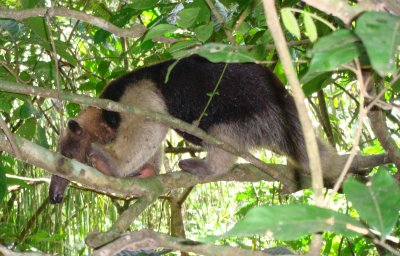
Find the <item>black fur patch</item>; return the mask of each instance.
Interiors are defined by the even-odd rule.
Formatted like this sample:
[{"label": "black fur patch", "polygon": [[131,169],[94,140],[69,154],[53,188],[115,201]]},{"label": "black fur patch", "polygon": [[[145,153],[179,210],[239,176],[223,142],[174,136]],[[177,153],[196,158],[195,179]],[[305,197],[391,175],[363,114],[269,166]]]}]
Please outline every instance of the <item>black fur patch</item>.
[{"label": "black fur patch", "polygon": [[[240,64],[229,64],[218,88],[218,94],[214,96],[198,127],[206,131],[213,125],[223,123],[244,123],[255,115],[270,111],[275,116],[271,116],[272,123],[277,118],[284,119],[284,127],[278,125],[273,129],[278,129],[280,133],[288,134],[287,141],[278,143],[293,145],[291,133],[298,123],[297,114],[292,97],[290,95],[271,71],[259,65],[252,63],[244,63]],[[212,92],[217,84],[223,70],[225,63],[213,63],[199,56],[194,55],[180,60],[171,71],[168,82],[164,83],[169,67],[174,61],[169,61],[134,71],[125,75],[110,83],[100,97],[117,101],[121,98],[127,86],[134,86],[142,79],[152,80],[160,90],[164,98],[169,113],[174,116],[189,123],[198,119],[205,108],[209,98],[208,94]],[[121,119],[118,113],[103,110],[103,116],[108,125],[114,128],[118,127]],[[185,138],[195,144],[200,144],[201,140],[191,135],[177,131]],[[293,155],[296,149],[291,152],[284,152]]]}]

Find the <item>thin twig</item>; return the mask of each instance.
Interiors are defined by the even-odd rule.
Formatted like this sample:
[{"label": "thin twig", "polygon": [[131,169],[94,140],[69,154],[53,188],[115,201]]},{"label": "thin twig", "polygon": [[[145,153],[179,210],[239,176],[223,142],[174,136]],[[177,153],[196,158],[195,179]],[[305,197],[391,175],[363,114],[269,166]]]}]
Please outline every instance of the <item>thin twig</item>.
[{"label": "thin twig", "polygon": [[202,119],[206,114],[207,116],[207,110],[214,96],[218,94],[218,89],[221,82],[225,73],[228,63],[225,63],[225,64],[221,73],[218,81],[213,90],[209,96],[209,98],[204,109],[197,120],[196,120],[192,123],[196,126],[200,126],[199,125]]},{"label": "thin twig", "polygon": [[382,247],[390,252],[395,255],[400,256],[400,252],[397,250],[393,248],[389,245],[383,241],[380,240],[375,238],[375,239],[372,241],[376,244]]},{"label": "thin twig", "polygon": [[324,205],[328,206],[331,202],[341,186],[351,166],[352,162],[357,155],[358,147],[361,137],[363,126],[363,122],[365,115],[366,117],[367,111],[364,105],[364,100],[365,100],[364,96],[366,92],[366,87],[364,81],[360,64],[358,59],[355,60],[356,70],[356,74],[360,87],[360,97],[359,104],[360,102],[359,118],[357,127],[353,142],[353,146],[349,156],[344,167],[341,172],[340,176],[337,180],[335,185],[329,196],[327,196]]},{"label": "thin twig", "polygon": [[52,49],[51,54],[54,60],[55,66],[55,78],[58,95],[58,104],[57,108],[60,116],[60,134],[63,134],[64,123],[63,118],[63,103],[61,97],[61,88],[59,78],[60,77],[59,70],[57,54],[57,52],[52,34],[50,26],[50,16],[48,12],[47,12],[45,16],[46,18],[46,26],[48,34]]},{"label": "thin twig", "polygon": [[400,77],[400,74],[396,74],[393,78],[391,82],[377,94],[373,100],[369,103],[366,109],[367,112],[371,110],[373,106],[375,106],[380,99],[381,99],[388,89],[389,89],[393,86],[395,82],[397,82]]}]

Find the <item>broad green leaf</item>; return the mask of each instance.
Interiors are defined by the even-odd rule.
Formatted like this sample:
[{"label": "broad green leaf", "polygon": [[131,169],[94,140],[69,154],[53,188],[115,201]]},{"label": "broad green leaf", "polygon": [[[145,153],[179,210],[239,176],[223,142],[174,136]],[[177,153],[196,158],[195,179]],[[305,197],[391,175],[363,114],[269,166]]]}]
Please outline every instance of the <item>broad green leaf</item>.
[{"label": "broad green leaf", "polygon": [[97,89],[96,88],[97,83],[92,81],[91,81],[84,83],[79,86],[79,90],[84,91],[93,90]]},{"label": "broad green leaf", "polygon": [[207,41],[211,36],[213,32],[214,25],[211,23],[208,24],[199,26],[194,29],[194,33],[196,34],[197,39],[203,42]]},{"label": "broad green leaf", "polygon": [[104,4],[99,1],[90,1],[84,4],[87,5],[87,10],[89,10],[95,14],[95,16],[100,17],[106,20],[108,20],[108,19],[110,16],[109,9],[108,11],[105,7],[104,9]]},{"label": "broad green leaf", "polygon": [[13,115],[12,120],[22,119],[26,119],[33,116],[39,116],[40,114],[30,103],[26,102],[25,102],[13,112]]},{"label": "broad green leaf", "polygon": [[[23,31],[19,25],[20,23],[14,20],[0,20],[0,26],[3,30],[8,32],[9,33],[14,37],[16,36]],[[0,43],[3,43],[3,38],[0,39],[2,42],[1,41]],[[5,44],[5,41],[4,42]]]},{"label": "broad green leaf", "polygon": [[[77,61],[75,57],[69,53],[68,48],[69,50],[70,46],[66,44],[67,43],[58,40],[54,40],[55,47],[58,55],[65,59],[68,63],[74,66],[78,65],[77,64]],[[30,44],[37,44],[41,46],[47,50],[48,51],[52,52],[53,50],[51,45],[50,42],[45,41],[41,40],[33,40],[28,39],[23,41]]]},{"label": "broad green leaf", "polygon": [[360,16],[356,24],[355,32],[360,38],[365,47],[372,66],[381,76],[385,76],[388,73],[394,73],[396,69],[396,65],[398,60],[398,54],[400,50],[400,17],[391,15],[391,14],[384,12],[366,12]]},{"label": "broad green leaf", "polygon": [[190,1],[192,2],[187,1],[186,2],[183,6],[187,9],[199,8],[199,12],[195,25],[206,24],[210,22],[211,16],[211,11],[209,7],[206,3],[206,1]]},{"label": "broad green leaf", "polygon": [[[128,23],[132,17],[138,14],[139,14],[139,12],[130,8],[124,7],[124,8],[109,17],[109,21],[115,25],[119,27],[122,27]],[[95,33],[93,38],[94,38],[95,45],[96,44],[103,43],[111,34],[111,33],[107,31],[102,29],[98,29]]]},{"label": "broad green leaf", "polygon": [[7,190],[7,179],[6,177],[4,168],[1,162],[0,163],[0,203],[2,203],[4,197],[5,197]]},{"label": "broad green leaf", "polygon": [[175,51],[176,52],[183,50],[186,50],[191,48],[195,46],[201,45],[202,44],[198,41],[192,40],[185,40],[187,41],[178,42],[173,44],[168,50],[172,55]]},{"label": "broad green leaf", "polygon": [[97,30],[93,36],[93,40],[95,44],[100,44],[105,42],[105,40],[112,34],[108,31],[106,31],[102,29],[98,29],[100,30]]},{"label": "broad green leaf", "polygon": [[167,24],[159,24],[148,31],[145,36],[143,40],[143,42],[154,38],[163,36],[167,33],[171,33],[177,30],[178,28],[175,26]]},{"label": "broad green leaf", "polygon": [[241,220],[229,231],[221,237],[259,235],[260,234],[280,240],[294,240],[306,235],[317,232],[328,231],[349,236],[364,234],[368,234],[368,230],[361,223],[347,215],[330,210],[310,205],[291,205],[286,205],[264,206],[253,208],[247,214],[244,219]]},{"label": "broad green leaf", "polygon": [[37,124],[36,118],[30,118],[26,120],[25,120],[23,124],[21,125],[17,131],[17,134],[29,140],[32,140],[36,132],[36,128]]},{"label": "broad green leaf", "polygon": [[128,1],[132,3],[126,6],[133,9],[141,10],[144,10],[149,9],[156,6],[159,1],[160,0],[131,0],[133,1]]},{"label": "broad green leaf", "polygon": [[305,81],[301,80],[304,84],[302,87],[303,90],[306,95],[308,96],[322,89],[326,83],[323,82],[332,76],[331,72],[327,72],[325,73],[319,74],[312,78],[310,77],[311,79]]},{"label": "broad green leaf", "polygon": [[41,146],[46,148],[48,149],[50,148],[50,144],[49,146],[46,135],[46,131],[42,126],[38,125],[37,124],[37,129],[35,142]]},{"label": "broad green leaf", "polygon": [[177,53],[172,53],[175,58],[180,58],[194,54],[197,54],[201,56],[206,58],[212,62],[228,62],[232,63],[255,62],[260,61],[257,55],[242,48],[229,45],[213,43],[210,43],[199,47],[185,51],[175,52]]},{"label": "broad green leaf", "polygon": [[42,17],[32,17],[30,18],[25,19],[21,22],[26,26],[29,27],[34,33],[45,41],[48,41],[48,33],[47,28],[45,23],[45,19]]},{"label": "broad green leaf", "polygon": [[320,73],[334,70],[339,67],[343,65],[348,63],[361,54],[362,49],[357,37],[351,31],[347,30],[340,30],[331,34],[331,35],[320,38],[315,44],[313,48],[309,53],[313,56],[310,65],[309,69],[307,73],[302,79],[309,80],[311,76],[315,76],[315,73]]},{"label": "broad green leaf", "polygon": [[283,8],[282,7],[281,12],[282,20],[284,25],[288,31],[294,35],[299,39],[301,35],[300,34],[300,29],[297,21],[295,17],[292,12],[289,9]]},{"label": "broad green leaf", "polygon": [[312,42],[316,41],[318,37],[317,29],[315,24],[310,14],[308,13],[304,13],[304,22],[306,31],[308,35],[308,36]]},{"label": "broad green leaf", "polygon": [[177,24],[181,27],[187,29],[193,25],[197,18],[200,12],[200,8],[185,8],[178,13],[178,17]]},{"label": "broad green leaf", "polygon": [[363,154],[371,155],[378,154],[383,154],[385,151],[381,144],[379,143],[377,139],[375,139],[369,143],[370,145],[370,146],[363,148],[362,151]]},{"label": "broad green leaf", "polygon": [[20,1],[22,9],[27,9],[37,7],[44,7],[45,5],[45,0],[22,0]]},{"label": "broad green leaf", "polygon": [[5,111],[3,112],[9,113],[12,108],[11,98],[4,93],[0,92],[0,111]]},{"label": "broad green leaf", "polygon": [[100,76],[105,77],[106,75],[109,71],[110,66],[111,62],[109,61],[101,61],[98,66],[98,71],[99,75],[102,75]]},{"label": "broad green leaf", "polygon": [[353,178],[347,180],[344,185],[344,191],[348,200],[352,202],[353,206],[358,212],[361,218],[367,222],[367,224],[379,231],[382,235],[383,240],[390,233],[397,221],[400,208],[400,189],[393,177],[388,172],[381,169],[377,174],[373,176],[371,181],[365,185]]},{"label": "broad green leaf", "polygon": [[67,103],[66,106],[65,105],[68,115],[68,116],[73,117],[75,117],[81,110],[81,108],[79,104],[74,103],[70,102],[71,103]]}]

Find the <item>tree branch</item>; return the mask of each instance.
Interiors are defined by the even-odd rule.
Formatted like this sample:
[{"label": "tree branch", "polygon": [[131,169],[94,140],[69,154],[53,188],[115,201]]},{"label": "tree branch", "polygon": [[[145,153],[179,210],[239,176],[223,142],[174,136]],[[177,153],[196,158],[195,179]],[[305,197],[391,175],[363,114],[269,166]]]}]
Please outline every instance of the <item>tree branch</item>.
[{"label": "tree branch", "polygon": [[379,3],[376,3],[372,0],[364,0],[355,5],[349,5],[347,0],[342,0],[302,0],[302,1],[315,8],[321,11],[326,13],[337,17],[343,21],[344,23],[348,24],[357,16],[361,13],[366,11],[370,11],[375,10],[380,11],[388,8]]},{"label": "tree branch", "polygon": [[275,7],[275,0],[264,0],[264,9],[266,16],[268,27],[273,38],[284,70],[287,78],[292,89],[295,103],[298,112],[306,147],[309,163],[312,179],[312,186],[315,194],[316,204],[318,206],[323,206],[323,196],[322,192],[323,186],[323,179],[321,166],[318,146],[313,127],[311,123],[305,103],[305,97],[297,77],[297,74],[292,64],[290,55],[284,35],[279,23],[279,19]]},{"label": "tree branch", "polygon": [[[368,107],[369,111],[367,115],[371,122],[371,127],[376,137],[382,146],[388,154],[389,159],[393,162],[397,169],[400,170],[400,150],[396,143],[391,136],[388,131],[389,130],[386,123],[386,117],[385,112],[381,109],[375,106],[374,109],[374,103],[381,99],[381,94],[377,96],[377,91],[382,91],[380,84],[375,84],[375,80],[373,78],[373,74],[369,72],[365,71],[364,74],[365,77],[369,77],[369,83],[366,85],[368,94],[370,96],[375,100],[368,100],[369,105]],[[396,178],[400,183],[400,175],[396,172]],[[390,84],[388,87],[390,88]]]},{"label": "tree branch", "polygon": [[0,253],[5,256],[51,256],[51,254],[40,253],[34,252],[15,252],[8,249],[2,245],[0,245]]},{"label": "tree branch", "polygon": [[252,251],[236,247],[214,245],[212,244],[205,244],[190,240],[173,237],[160,233],[149,230],[142,230],[137,232],[125,234],[121,236],[117,239],[110,243],[93,252],[92,256],[109,255],[113,255],[129,247],[130,250],[136,250],[144,248],[169,248],[175,250],[187,252],[192,252],[196,254],[220,256],[225,255],[237,256],[241,255],[258,256],[268,256],[268,253],[260,251]]},{"label": "tree branch", "polygon": [[60,7],[55,8],[49,7],[51,8],[36,8],[20,10],[8,10],[1,8],[0,11],[0,18],[6,18],[18,20],[23,20],[27,18],[40,16],[44,16],[47,14],[50,16],[57,16],[69,18],[73,18],[79,20],[84,21],[89,24],[96,26],[112,33],[120,37],[124,37],[137,38],[141,36],[145,33],[146,29],[143,25],[134,25],[128,29],[124,29],[120,28],[109,22],[103,19],[78,11]]}]

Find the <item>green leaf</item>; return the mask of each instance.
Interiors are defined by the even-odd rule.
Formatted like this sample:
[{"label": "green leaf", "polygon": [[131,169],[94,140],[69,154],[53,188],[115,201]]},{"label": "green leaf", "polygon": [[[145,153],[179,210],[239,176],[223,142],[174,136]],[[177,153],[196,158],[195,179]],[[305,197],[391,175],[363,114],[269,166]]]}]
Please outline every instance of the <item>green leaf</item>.
[{"label": "green leaf", "polygon": [[[21,29],[20,25],[19,27],[19,22],[18,22],[14,20],[0,20],[0,25],[1,29],[8,32],[11,36],[15,37],[23,31],[25,29]],[[0,43],[5,44],[4,38],[0,38],[1,42]]]},{"label": "green leaf", "polygon": [[36,118],[32,118],[25,120],[23,124],[21,125],[17,131],[17,134],[29,140],[32,140],[36,132],[36,128],[37,124]]},{"label": "green leaf", "polygon": [[177,24],[181,27],[187,29],[193,25],[197,18],[200,12],[200,8],[185,8],[178,13],[178,17]]},{"label": "green leaf", "polygon": [[332,76],[331,72],[327,72],[325,73],[319,74],[312,78],[308,80],[302,81],[304,84],[302,88],[307,97],[316,92],[317,92],[323,88],[326,83],[323,82]]},{"label": "green leaf", "polygon": [[208,24],[199,26],[194,29],[194,33],[196,34],[197,39],[203,42],[207,41],[211,36],[213,32],[214,27],[212,23],[210,23]]},{"label": "green leaf", "polygon": [[13,114],[12,120],[22,119],[26,119],[32,116],[39,116],[40,114],[30,103],[26,102],[24,102],[23,105],[22,105],[15,110]]},{"label": "green leaf", "polygon": [[340,30],[331,34],[331,35],[320,38],[315,44],[313,48],[309,53],[313,56],[310,65],[309,69],[307,73],[302,79],[308,79],[316,73],[320,73],[334,70],[340,66],[348,63],[361,54],[362,50],[360,43],[358,42],[358,38],[354,35],[352,31],[346,30]]},{"label": "green leaf", "polygon": [[4,93],[0,93],[0,111],[5,111],[3,112],[9,113],[11,111],[12,107],[12,101],[9,96],[5,95]]},{"label": "green leaf", "polygon": [[294,240],[306,235],[317,232],[329,231],[350,236],[362,234],[367,234],[368,230],[361,223],[347,215],[330,210],[310,205],[296,205],[286,205],[264,206],[254,208],[249,211],[245,217],[240,221],[229,231],[221,236],[223,237],[236,236],[245,236],[262,234],[279,240]]},{"label": "green leaf", "polygon": [[105,77],[105,76],[109,71],[110,66],[111,62],[109,61],[101,61],[98,66],[98,74],[99,74],[104,77]]},{"label": "green leaf", "polygon": [[7,179],[6,177],[4,168],[1,162],[0,163],[0,202],[1,204],[7,192]]},{"label": "green leaf", "polygon": [[312,42],[316,41],[318,37],[318,35],[317,31],[316,26],[310,14],[305,12],[304,15],[304,22],[306,31],[308,35],[308,36]]},{"label": "green leaf", "polygon": [[213,62],[226,62],[235,63],[252,62],[256,62],[260,61],[259,57],[256,53],[250,52],[242,48],[229,45],[214,43],[211,43],[195,48],[189,50],[176,52],[171,54],[176,58],[180,58],[194,54],[197,54],[208,59]]},{"label": "green leaf", "polygon": [[105,42],[105,40],[112,34],[108,31],[106,31],[102,29],[100,29],[96,31],[93,37],[93,40],[95,44],[100,44]]},{"label": "green leaf", "polygon": [[[127,6],[126,6],[120,10],[109,17],[109,21],[113,24],[119,27],[122,27],[128,23],[132,17],[139,14],[139,12]],[[94,40],[95,44],[104,43],[107,38],[111,35],[111,33],[107,31],[102,29],[98,29],[95,33],[93,39],[94,37]]]},{"label": "green leaf", "polygon": [[48,41],[48,33],[44,18],[42,17],[32,17],[30,18],[25,19],[21,22],[26,26],[29,27],[33,32],[45,41]]},{"label": "green leaf", "polygon": [[48,149],[50,148],[50,144],[49,146],[46,135],[46,131],[42,126],[38,125],[37,126],[37,130],[35,142],[41,146]]},{"label": "green leaf", "polygon": [[198,41],[192,40],[185,40],[187,41],[178,42],[173,44],[168,50],[172,55],[175,51],[176,52],[189,49],[195,46],[201,45],[202,44]]},{"label": "green leaf", "polygon": [[167,33],[171,33],[177,30],[178,28],[175,26],[167,24],[160,24],[158,25],[157,25],[147,32],[143,40],[143,42],[154,38],[163,36]]},{"label": "green leaf", "polygon": [[391,14],[383,12],[366,12],[360,16],[360,17],[357,21],[355,31],[360,38],[365,47],[372,66],[381,76],[385,76],[388,73],[395,73],[398,58],[396,57],[399,52],[400,38],[400,17],[391,15]]},{"label": "green leaf", "polygon": [[286,8],[282,8],[281,11],[282,20],[284,25],[288,31],[294,35],[299,39],[300,39],[300,29],[297,21],[295,17],[292,12],[288,9]]},{"label": "green leaf", "polygon": [[21,0],[21,5],[22,9],[27,9],[37,7],[44,7],[45,5],[45,0]]},{"label": "green leaf", "polygon": [[367,222],[367,224],[379,231],[381,234],[383,240],[390,233],[397,221],[400,208],[400,189],[393,177],[381,168],[376,175],[373,176],[371,181],[365,185],[353,178],[347,180],[344,185],[344,191],[348,200],[352,202],[353,206],[358,212],[361,218]]},{"label": "green leaf", "polygon": [[127,7],[138,10],[144,10],[152,8],[156,6],[159,1],[160,0],[132,0],[131,3],[132,4],[127,5]]},{"label": "green leaf", "polygon": [[93,90],[97,89],[96,88],[97,83],[92,81],[91,81],[84,83],[79,86],[79,90],[84,91]]},{"label": "green leaf", "polygon": [[187,1],[186,2],[184,5],[185,9],[199,8],[200,10],[196,20],[195,25],[206,24],[210,22],[211,16],[211,11],[209,7],[206,3],[206,1],[190,1],[192,2]]},{"label": "green leaf", "polygon": [[[65,59],[68,63],[74,66],[78,65],[77,64],[77,61],[75,57],[69,53],[68,49],[70,48],[69,45],[64,42],[58,40],[54,40],[55,47],[58,55]],[[48,51],[53,52],[52,46],[51,46],[50,42],[45,41],[41,40],[28,40],[30,39],[24,41],[31,44],[37,44],[41,46],[47,50]]]}]

